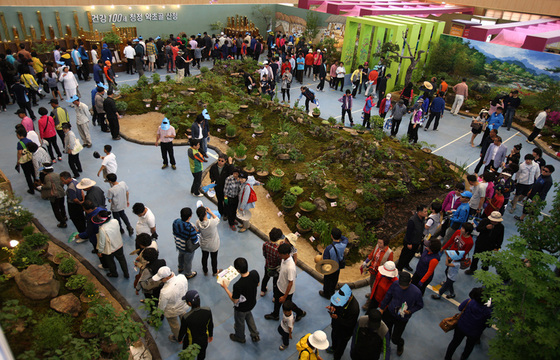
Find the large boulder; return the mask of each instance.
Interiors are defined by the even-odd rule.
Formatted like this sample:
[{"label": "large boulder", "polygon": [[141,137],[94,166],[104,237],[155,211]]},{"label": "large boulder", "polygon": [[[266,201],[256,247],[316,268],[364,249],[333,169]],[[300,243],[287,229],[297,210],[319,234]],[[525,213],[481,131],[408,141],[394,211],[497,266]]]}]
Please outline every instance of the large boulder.
[{"label": "large boulder", "polygon": [[313,202],[313,203],[317,208],[320,211],[325,212],[327,209],[327,205],[324,199],[320,198],[315,198]]},{"label": "large boulder", "polygon": [[63,295],[55,298],[50,301],[50,307],[56,311],[65,314],[69,314],[74,317],[78,316],[82,309],[80,300],[73,294],[69,293],[70,294]]},{"label": "large boulder", "polygon": [[18,286],[25,296],[35,300],[56,297],[59,291],[60,283],[55,279],[53,270],[51,266],[47,264],[41,266],[37,265],[31,265],[26,269],[15,275],[15,279]]},{"label": "large boulder", "polygon": [[0,273],[14,277],[19,271],[14,266],[9,263],[0,263]]}]

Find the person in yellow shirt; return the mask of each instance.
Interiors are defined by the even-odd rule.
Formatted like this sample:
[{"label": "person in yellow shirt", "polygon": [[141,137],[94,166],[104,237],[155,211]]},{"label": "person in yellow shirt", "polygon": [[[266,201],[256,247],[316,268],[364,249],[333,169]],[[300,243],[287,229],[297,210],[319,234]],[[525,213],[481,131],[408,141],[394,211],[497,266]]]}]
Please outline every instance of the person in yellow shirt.
[{"label": "person in yellow shirt", "polygon": [[39,59],[37,54],[35,51],[31,53],[32,59],[32,66],[36,73],[36,78],[39,84],[42,85],[43,83],[42,79],[43,79],[44,66],[40,59]]},{"label": "person in yellow shirt", "polygon": [[29,67],[21,67],[22,73],[20,77],[22,83],[27,89],[31,98],[32,102],[34,106],[38,105],[37,102],[37,94],[41,99],[45,96],[39,93],[40,88],[35,78],[30,72]]}]

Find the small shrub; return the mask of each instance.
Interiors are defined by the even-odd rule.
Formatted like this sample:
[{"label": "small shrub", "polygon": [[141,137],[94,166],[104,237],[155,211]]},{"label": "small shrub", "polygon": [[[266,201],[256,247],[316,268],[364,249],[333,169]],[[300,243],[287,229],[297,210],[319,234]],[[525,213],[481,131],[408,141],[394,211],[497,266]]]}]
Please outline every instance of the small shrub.
[{"label": "small shrub", "polygon": [[278,177],[270,177],[267,181],[265,186],[269,191],[276,192],[280,191],[282,187],[282,179]]},{"label": "small shrub", "polygon": [[83,292],[84,296],[91,297],[92,297],[96,296],[98,292],[96,287],[94,283],[89,281],[87,281],[83,286]]},{"label": "small shrub", "polygon": [[35,231],[35,229],[33,225],[28,225],[23,228],[21,235],[24,237],[25,237],[34,233]]},{"label": "small shrub", "polygon": [[330,231],[331,233],[330,225],[325,221],[321,219],[319,219],[314,222],[313,227],[313,232],[317,234],[319,237],[319,239],[322,244],[326,244],[330,243],[331,238],[330,237]]},{"label": "small shrub", "polygon": [[44,260],[41,256],[44,250],[36,250],[32,249],[30,245],[24,242],[21,243],[13,249],[8,250],[9,254],[9,261],[11,264],[19,269],[24,269],[33,264],[40,265],[44,264]]},{"label": "small shrub", "polygon": [[330,184],[325,187],[325,192],[333,196],[338,196],[341,194],[341,190],[335,185],[337,184]]},{"label": "small shrub", "polygon": [[197,344],[192,344],[187,347],[187,348],[183,350],[178,353],[178,356],[180,360],[195,360],[200,352],[201,347]]},{"label": "small shrub", "polygon": [[235,125],[227,125],[226,128],[226,135],[231,137],[236,135],[237,129]]},{"label": "small shrub", "polygon": [[282,206],[286,207],[287,208],[291,208],[296,205],[295,204],[297,200],[297,197],[289,192],[286,192],[282,199]]},{"label": "small shrub", "polygon": [[384,124],[384,120],[381,116],[377,115],[375,115],[372,117],[373,123],[373,127],[378,129],[382,129]]},{"label": "small shrub", "polygon": [[309,201],[305,201],[301,203],[299,205],[302,209],[306,211],[310,211],[310,212],[315,210],[316,209],[316,205],[315,205]]},{"label": "small shrub", "polygon": [[263,125],[259,124],[259,125],[255,127],[254,131],[257,132],[263,132],[265,128],[264,127]]},{"label": "small shrub", "polygon": [[13,334],[17,333],[17,329],[18,325],[22,322],[25,327],[29,323],[33,323],[34,321],[32,317],[33,311],[25,306],[24,305],[20,305],[18,300],[7,300],[3,305],[0,312],[0,324],[2,328],[5,332],[10,332]]},{"label": "small shrub", "polygon": [[159,84],[161,80],[161,76],[157,73],[154,73],[151,75],[152,83],[155,85]]},{"label": "small shrub", "polygon": [[77,290],[83,287],[88,281],[86,277],[86,276],[79,274],[75,275],[72,275],[68,280],[65,285],[67,289],[72,290]]},{"label": "small shrub", "polygon": [[117,110],[117,112],[123,112],[127,110],[128,108],[128,103],[124,101],[116,101],[115,103]]},{"label": "small shrub", "polygon": [[230,121],[222,117],[215,119],[215,124],[219,126],[226,126],[230,124]]},{"label": "small shrub", "polygon": [[273,171],[273,175],[275,175],[279,177],[281,177],[285,174],[284,173],[280,168],[278,168]]},{"label": "small shrub", "polygon": [[65,273],[66,274],[75,271],[76,267],[76,261],[72,258],[70,257],[63,259],[59,266],[59,269],[61,273]]},{"label": "small shrub", "polygon": [[241,158],[245,156],[246,156],[247,151],[247,147],[242,143],[241,142],[235,150],[235,153],[236,157]]},{"label": "small shrub", "polygon": [[33,338],[35,338],[35,345],[39,348],[45,350],[53,350],[61,348],[64,344],[64,336],[69,336],[71,328],[71,320],[67,315],[57,314],[51,311],[39,321],[33,330]]},{"label": "small shrub", "polygon": [[265,145],[259,145],[256,147],[256,151],[265,155],[269,154],[268,153],[269,147]]},{"label": "small shrub", "polygon": [[316,115],[320,115],[320,113],[321,113],[319,108],[317,107],[315,107],[312,111],[312,113]]},{"label": "small shrub", "polygon": [[50,238],[46,235],[41,233],[37,233],[29,235],[28,235],[24,237],[25,243],[29,245],[32,248],[36,248],[41,247],[48,243],[49,239]]},{"label": "small shrub", "polygon": [[334,125],[338,122],[337,121],[336,118],[335,118],[331,116],[331,118],[330,116],[327,120],[329,124]]},{"label": "small shrub", "polygon": [[204,66],[200,68],[200,72],[203,74],[207,73],[209,70],[209,68],[205,66]]},{"label": "small shrub", "polygon": [[301,216],[298,220],[298,225],[303,229],[309,230],[312,229],[314,223],[313,222],[313,221],[306,216]]},{"label": "small shrub", "polygon": [[226,155],[229,157],[233,158],[235,155],[235,150],[233,148],[229,148],[226,152]]},{"label": "small shrub", "polygon": [[293,195],[298,196],[302,194],[304,190],[300,187],[299,186],[295,186],[290,188],[290,191]]},{"label": "small shrub", "polygon": [[[148,79],[146,75],[142,75],[138,80],[135,86],[137,88],[135,89],[140,89],[144,92],[145,91],[150,91],[151,94],[150,88],[148,87],[149,83]],[[148,97],[143,97],[146,98]]]}]

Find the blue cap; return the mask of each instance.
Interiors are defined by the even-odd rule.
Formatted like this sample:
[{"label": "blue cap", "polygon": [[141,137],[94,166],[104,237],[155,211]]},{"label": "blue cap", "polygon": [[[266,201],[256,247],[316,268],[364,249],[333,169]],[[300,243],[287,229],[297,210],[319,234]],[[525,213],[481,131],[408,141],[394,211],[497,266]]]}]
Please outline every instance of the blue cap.
[{"label": "blue cap", "polygon": [[161,125],[161,129],[165,131],[169,129],[170,127],[170,123],[168,119],[166,118],[165,117],[162,121]]},{"label": "blue cap", "polygon": [[248,32],[246,32],[246,35],[250,35],[250,33]]},{"label": "blue cap", "polygon": [[72,96],[69,100],[66,101],[69,103],[73,103],[75,101],[79,100],[79,97],[76,95]]},{"label": "blue cap", "polygon": [[108,48],[108,46],[105,42],[103,45],[103,48]]},{"label": "blue cap", "polygon": [[339,306],[337,307],[343,306],[346,304],[352,295],[352,293],[350,287],[346,284],[340,288],[331,298],[331,303],[335,306]]},{"label": "blue cap", "polygon": [[139,42],[139,40],[140,39],[136,38],[131,41],[135,42]]},{"label": "blue cap", "polygon": [[470,198],[472,197],[472,193],[469,191],[465,191],[461,193],[462,198],[463,197]]},{"label": "blue cap", "polygon": [[158,36],[154,39],[157,40],[162,39],[160,38],[162,37]]},{"label": "blue cap", "polygon": [[57,64],[61,65],[65,65],[65,62],[61,61],[56,61]]},{"label": "blue cap", "polygon": [[201,33],[198,33],[197,36],[201,36]]},{"label": "blue cap", "polygon": [[105,88],[103,89],[108,90],[108,85],[104,84],[100,82],[101,83],[97,83],[96,86],[98,87]]},{"label": "blue cap", "polygon": [[457,261],[463,259],[465,252],[466,251],[448,250],[447,249],[446,253],[452,260]]},{"label": "blue cap", "polygon": [[206,120],[210,120],[211,119],[209,114],[208,113],[207,109],[204,109],[202,112],[202,114]]},{"label": "blue cap", "polygon": [[142,40],[144,38],[141,36],[139,36],[138,39]]}]

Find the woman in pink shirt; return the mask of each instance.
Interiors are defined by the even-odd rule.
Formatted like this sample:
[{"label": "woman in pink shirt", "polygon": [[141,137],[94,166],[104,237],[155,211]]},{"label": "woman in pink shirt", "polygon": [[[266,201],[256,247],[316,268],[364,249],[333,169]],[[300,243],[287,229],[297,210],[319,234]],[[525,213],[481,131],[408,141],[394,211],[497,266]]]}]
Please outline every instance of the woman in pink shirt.
[{"label": "woman in pink shirt", "polygon": [[330,78],[331,78],[329,82],[330,88],[334,88],[334,87],[336,83],[336,76],[337,78],[336,70],[338,66],[338,62],[336,61],[331,65],[330,70]]},{"label": "woman in pink shirt", "polygon": [[53,146],[58,156],[58,160],[61,161],[62,159],[62,155],[59,148],[57,144],[56,138],[57,134],[56,132],[54,119],[50,116],[48,116],[48,111],[45,107],[41,107],[37,110],[41,116],[38,121],[38,125],[40,133],[40,137],[48,142],[48,151],[53,163],[56,163],[56,159],[53,153]]}]

